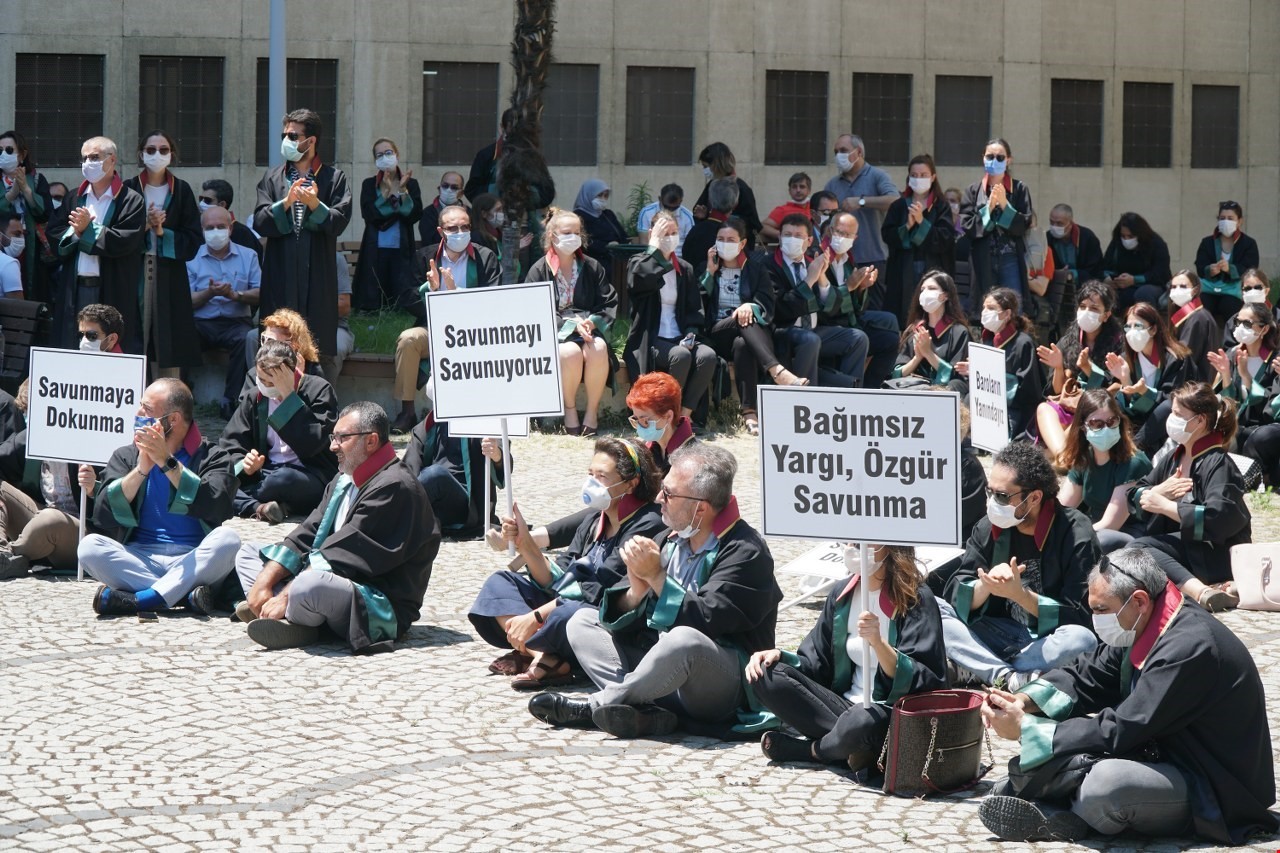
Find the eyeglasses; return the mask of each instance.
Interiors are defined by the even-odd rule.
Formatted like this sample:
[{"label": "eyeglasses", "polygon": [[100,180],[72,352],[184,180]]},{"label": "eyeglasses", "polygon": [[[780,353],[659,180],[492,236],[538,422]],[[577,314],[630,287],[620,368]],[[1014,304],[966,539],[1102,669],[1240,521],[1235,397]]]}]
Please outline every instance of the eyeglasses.
[{"label": "eyeglasses", "polygon": [[331,443],[341,443],[352,437],[372,434],[372,431],[357,431],[359,432],[339,433],[332,433],[331,438]]},{"label": "eyeglasses", "polygon": [[467,225],[441,226],[440,230],[446,234],[457,234],[469,232],[469,224]]},{"label": "eyeglasses", "polygon": [[442,190],[446,190],[461,191],[463,187],[459,184],[460,185],[446,184],[441,184],[439,188]]},{"label": "eyeglasses", "polygon": [[171,149],[166,146],[162,147],[152,146],[148,146],[143,149],[143,153],[150,155],[154,155],[158,154],[167,156],[171,153]]},{"label": "eyeglasses", "polygon": [[1020,490],[1010,493],[995,491],[988,487],[985,491],[988,497],[994,499],[998,505],[1005,506],[1012,502],[1013,498],[1018,495],[1024,492]]},{"label": "eyeglasses", "polygon": [[1005,154],[985,154],[984,157],[985,161],[990,161],[994,160],[1000,162],[1005,162],[1007,158]]},{"label": "eyeglasses", "polygon": [[381,158],[395,155],[394,151],[390,149],[387,149],[383,151],[375,152],[375,158]]},{"label": "eyeglasses", "polygon": [[96,153],[91,153],[83,157],[83,162],[99,162],[113,155],[103,155]]},{"label": "eyeglasses", "polygon": [[303,135],[295,132],[281,132],[281,138],[282,140],[286,138],[293,141],[297,141],[301,138],[305,138]]},{"label": "eyeglasses", "polygon": [[1122,327],[1125,332],[1131,331],[1149,331],[1150,327],[1144,324],[1138,323],[1136,324],[1128,324]]},{"label": "eyeglasses", "polygon": [[1086,420],[1085,424],[1087,428],[1097,430],[1116,427],[1119,423],[1119,416],[1113,416],[1107,419],[1100,419],[1090,418]]},{"label": "eyeglasses", "polygon": [[210,197],[200,196],[198,200],[201,202],[211,205],[215,205],[218,203],[215,197]]},{"label": "eyeglasses", "polygon": [[94,331],[82,331],[80,335],[91,342],[96,342],[102,337],[101,333]]},{"label": "eyeglasses", "polygon": [[648,427],[659,419],[653,418],[647,418],[642,421],[635,416],[630,416],[628,419],[630,424],[633,428]]},{"label": "eyeglasses", "polygon": [[673,498],[679,498],[700,501],[705,500],[699,497],[687,495],[682,495],[671,492],[668,487],[664,484],[661,488],[659,493],[664,501],[669,501]]},{"label": "eyeglasses", "polygon": [[0,148],[0,152],[11,155],[17,153],[17,149],[13,146],[4,146]]}]

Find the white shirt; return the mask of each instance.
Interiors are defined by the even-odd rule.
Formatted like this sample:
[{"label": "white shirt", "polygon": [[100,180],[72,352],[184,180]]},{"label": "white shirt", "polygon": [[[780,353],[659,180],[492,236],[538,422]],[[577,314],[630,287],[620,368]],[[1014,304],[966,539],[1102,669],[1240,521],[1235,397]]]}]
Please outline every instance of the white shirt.
[{"label": "white shirt", "polygon": [[1139,364],[1142,375],[1149,389],[1153,391],[1157,390],[1155,378],[1160,366],[1152,362],[1143,354],[1139,352]]},{"label": "white shirt", "polygon": [[168,184],[166,182],[157,186],[145,185],[145,195],[148,211],[153,208],[163,210],[168,193]]},{"label": "white shirt", "polygon": [[457,261],[450,260],[449,254],[446,249],[441,255],[440,263],[441,287],[444,288],[443,275],[446,269],[451,272],[456,290],[467,289],[468,259],[468,253],[464,250]]},{"label": "white shirt", "polygon": [[[110,183],[101,198],[96,195],[91,184],[86,195],[86,205],[91,215],[93,222],[103,223],[114,196],[113,190]],[[100,273],[100,260],[98,256],[82,251],[77,255],[77,275],[84,277],[98,277]]]},{"label": "white shirt", "polygon": [[[299,461],[296,453],[279,435],[272,427],[268,426],[267,434],[269,446],[268,451],[268,458],[271,463],[282,464]],[[281,404],[282,400],[268,399],[268,415],[272,414]]]},{"label": "white shirt", "polygon": [[20,264],[18,260],[0,252],[0,289],[6,294],[16,291],[21,291],[23,286]]},{"label": "white shirt", "polygon": [[347,489],[345,493],[334,520],[333,528],[330,535],[337,532],[346,522],[357,496],[358,489],[353,482]]},{"label": "white shirt", "polygon": [[[848,638],[846,642],[846,651],[852,663],[852,682],[848,691],[844,694],[845,698],[857,705],[861,705],[863,685],[863,675],[862,666],[864,642],[857,632],[857,621],[861,611],[858,606],[861,594],[856,590],[853,594],[855,598],[849,609],[848,624]],[[879,589],[870,592],[870,611],[879,618],[881,637],[887,642],[889,636],[890,616],[881,610],[881,598]],[[878,662],[873,650],[872,655],[872,667],[878,667]]]},{"label": "white shirt", "polygon": [[[665,339],[678,339],[682,337],[682,331],[679,326],[675,311],[678,295],[676,267],[663,276],[664,283],[659,293],[661,309],[658,336]],[[674,263],[679,264],[678,259],[673,258]]]},{"label": "white shirt", "polygon": [[742,304],[740,290],[741,268],[721,267],[719,274],[718,299],[718,316],[714,319],[719,320],[727,318]]}]

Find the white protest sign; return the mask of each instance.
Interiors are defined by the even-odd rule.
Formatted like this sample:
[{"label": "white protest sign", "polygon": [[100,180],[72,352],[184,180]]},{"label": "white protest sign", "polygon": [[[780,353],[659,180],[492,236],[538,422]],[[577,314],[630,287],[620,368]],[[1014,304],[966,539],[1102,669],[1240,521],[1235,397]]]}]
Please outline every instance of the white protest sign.
[{"label": "white protest sign", "polygon": [[145,360],[142,356],[33,347],[30,352],[30,376],[27,419],[27,457],[34,459],[103,465],[109,461],[115,450],[133,442],[134,422],[145,384]]},{"label": "white protest sign", "polygon": [[472,417],[561,416],[563,411],[553,284],[541,283],[434,292],[426,295],[435,412],[438,420]]},{"label": "white protest sign", "polygon": [[759,389],[761,443],[763,531],[766,535],[898,545],[960,545],[959,395],[953,392],[923,392],[764,386]]},{"label": "white protest sign", "polygon": [[1005,353],[1001,349],[971,342],[968,347],[970,428],[971,440],[974,446],[996,453],[1009,443],[1008,407],[1006,393],[1006,366]]},{"label": "white protest sign", "polygon": [[[475,438],[497,437],[502,435],[502,417],[493,417],[485,418],[477,417],[475,418],[453,418],[448,421],[449,436],[460,438],[468,437]],[[524,417],[507,419],[507,428],[509,437],[527,437],[529,433],[529,419]]]},{"label": "white protest sign", "polygon": [[830,580],[841,580],[850,574],[845,562],[846,544],[839,542],[826,542],[801,555],[790,562],[776,569],[777,573],[798,575],[806,577],[821,577]]}]

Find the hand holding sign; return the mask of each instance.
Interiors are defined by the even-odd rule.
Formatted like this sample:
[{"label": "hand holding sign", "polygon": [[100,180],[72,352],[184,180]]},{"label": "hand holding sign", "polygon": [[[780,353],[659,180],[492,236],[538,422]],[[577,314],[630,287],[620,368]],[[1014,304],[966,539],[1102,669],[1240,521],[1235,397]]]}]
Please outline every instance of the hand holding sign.
[{"label": "hand holding sign", "polygon": [[77,474],[77,482],[81,490],[87,495],[92,496],[95,488],[96,480],[96,473],[92,466],[83,464],[78,467]]},{"label": "hand holding sign", "polygon": [[857,634],[863,641],[874,648],[879,648],[886,645],[881,635],[879,617],[872,613],[864,611],[859,615],[857,623]]}]

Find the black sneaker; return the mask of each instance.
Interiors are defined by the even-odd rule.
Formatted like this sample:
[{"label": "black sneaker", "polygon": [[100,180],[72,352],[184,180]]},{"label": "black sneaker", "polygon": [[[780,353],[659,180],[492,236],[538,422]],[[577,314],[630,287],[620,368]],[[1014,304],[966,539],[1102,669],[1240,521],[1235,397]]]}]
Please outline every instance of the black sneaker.
[{"label": "black sneaker", "polygon": [[133,593],[111,589],[105,585],[100,585],[93,598],[93,608],[96,613],[102,616],[136,615],[138,610],[136,599]]},{"label": "black sneaker", "polygon": [[593,723],[600,729],[618,738],[632,739],[642,737],[667,735],[675,730],[678,722],[674,713],[654,705],[645,705],[635,706],[623,704],[602,705],[593,711],[591,717]]},{"label": "black sneaker", "polygon": [[1034,802],[1011,796],[986,796],[979,807],[979,816],[984,826],[1000,839],[1017,842],[1040,841],[1061,841],[1074,842],[1089,835],[1092,830],[1084,820],[1070,810],[1053,810],[1048,816]]},{"label": "black sneaker", "polygon": [[210,586],[201,584],[195,587],[186,597],[187,609],[198,615],[209,616],[219,609],[216,604],[214,592]]},{"label": "black sneaker", "polygon": [[15,554],[7,550],[0,550],[0,580],[12,579],[26,577],[30,571],[30,562],[27,557]]},{"label": "black sneaker", "polygon": [[248,623],[247,633],[250,638],[266,648],[276,650],[302,647],[316,643],[319,638],[319,628],[295,624],[284,620],[259,618]]}]

